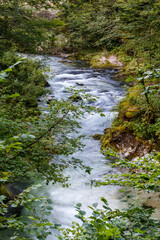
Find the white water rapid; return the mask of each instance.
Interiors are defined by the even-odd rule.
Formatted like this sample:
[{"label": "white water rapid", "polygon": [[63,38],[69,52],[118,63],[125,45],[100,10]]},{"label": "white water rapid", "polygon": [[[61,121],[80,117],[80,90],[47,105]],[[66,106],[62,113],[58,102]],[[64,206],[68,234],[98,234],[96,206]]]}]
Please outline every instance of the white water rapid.
[{"label": "white water rapid", "polygon": [[[84,174],[82,171],[69,168],[65,171],[66,174],[71,176],[69,182],[71,186],[67,188],[63,188],[60,184],[45,186],[43,192],[41,192],[41,196],[46,196],[53,200],[53,205],[52,220],[65,226],[71,225],[71,222],[77,220],[74,216],[76,212],[74,208],[75,204],[81,201],[83,210],[86,210],[88,215],[90,212],[87,206],[97,202],[101,205],[100,197],[105,197],[108,201],[111,208],[122,208],[122,204],[119,199],[118,187],[112,186],[90,187],[91,180],[103,178],[103,174],[117,170],[112,170],[108,164],[110,160],[106,160],[104,155],[100,151],[100,142],[93,139],[92,136],[95,134],[103,134],[104,129],[110,126],[117,112],[112,111],[113,107],[117,105],[117,103],[124,95],[124,90],[121,83],[112,79],[115,70],[97,70],[87,67],[84,63],[67,60],[57,57],[49,57],[45,62],[51,69],[50,77],[48,81],[50,85],[54,97],[58,99],[67,97],[65,88],[68,87],[73,86],[79,89],[86,87],[88,93],[99,98],[94,104],[102,110],[106,117],[102,117],[98,114],[92,115],[88,115],[86,119],[82,119],[80,134],[84,134],[88,137],[83,139],[83,144],[85,144],[83,151],[77,152],[74,157],[78,158],[88,165],[93,168],[91,175]],[[48,240],[56,239],[53,234]]]},{"label": "white water rapid", "polygon": [[[92,95],[98,97],[97,102],[90,103],[102,109],[105,116],[101,118],[99,114],[89,115],[84,119],[82,119],[80,133],[86,135],[82,141],[85,146],[83,150],[75,153],[73,157],[78,158],[93,169],[90,175],[84,173],[84,171],[69,168],[65,170],[65,174],[70,176],[69,183],[71,184],[68,188],[64,188],[59,184],[51,185],[53,184],[46,185],[39,191],[35,192],[39,196],[44,196],[53,200],[53,209],[52,213],[49,217],[50,220],[56,223],[60,223],[63,227],[67,227],[71,225],[72,221],[78,221],[74,216],[76,213],[74,206],[81,201],[82,205],[82,209],[86,211],[88,216],[92,211],[87,207],[97,202],[101,208],[101,197],[106,197],[111,208],[118,208],[120,209],[124,207],[123,203],[119,200],[120,196],[118,192],[119,187],[115,186],[111,186],[91,187],[91,181],[98,179],[102,179],[105,173],[117,172],[116,168],[113,170],[109,165],[110,161],[106,159],[100,150],[100,141],[94,140],[92,136],[95,134],[103,134],[104,129],[110,126],[117,112],[113,111],[113,107],[116,106],[118,101],[123,98],[125,92],[121,82],[113,81],[114,70],[97,70],[89,68],[85,63],[73,61],[57,57],[50,57],[46,58],[42,56],[36,56],[52,69],[49,74],[49,80],[48,80],[53,97],[59,99],[68,97],[67,92],[65,88],[68,87],[73,86],[79,89],[86,87],[86,91]],[[0,240],[8,240],[12,233],[12,231],[6,230],[1,232]],[[47,240],[56,240],[57,231],[53,230],[52,235],[47,238]],[[38,178],[38,182],[43,181]],[[25,214],[22,210],[22,215]]]}]

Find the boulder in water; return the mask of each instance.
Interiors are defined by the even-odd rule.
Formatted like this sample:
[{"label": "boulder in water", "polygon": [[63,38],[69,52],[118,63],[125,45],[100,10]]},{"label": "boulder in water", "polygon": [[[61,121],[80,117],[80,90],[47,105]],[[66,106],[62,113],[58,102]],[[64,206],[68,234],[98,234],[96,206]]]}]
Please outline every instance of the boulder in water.
[{"label": "boulder in water", "polygon": [[100,134],[94,134],[93,136],[94,140],[101,140],[101,137],[104,135]]},{"label": "boulder in water", "polygon": [[46,100],[48,104],[49,103],[54,99],[54,96],[53,95],[50,95],[46,96]]},{"label": "boulder in water", "polygon": [[75,83],[79,86],[84,86],[84,84],[76,82],[78,83]]}]

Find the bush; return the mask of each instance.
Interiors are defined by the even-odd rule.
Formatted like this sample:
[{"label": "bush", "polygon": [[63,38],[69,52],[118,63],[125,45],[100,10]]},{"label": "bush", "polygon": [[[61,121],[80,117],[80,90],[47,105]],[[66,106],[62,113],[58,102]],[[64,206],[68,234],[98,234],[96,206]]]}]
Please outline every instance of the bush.
[{"label": "bush", "polygon": [[0,93],[1,97],[1,109],[0,116],[6,117],[9,119],[21,118],[26,117],[30,115],[36,115],[39,113],[37,101],[37,98],[46,93],[46,91],[44,88],[46,84],[46,76],[44,73],[44,69],[42,65],[39,60],[32,60],[19,55],[14,51],[10,52],[6,52],[0,60],[0,70],[6,69],[13,65],[20,60],[22,64],[16,64],[8,74],[7,78],[2,82],[0,83],[1,89]]}]

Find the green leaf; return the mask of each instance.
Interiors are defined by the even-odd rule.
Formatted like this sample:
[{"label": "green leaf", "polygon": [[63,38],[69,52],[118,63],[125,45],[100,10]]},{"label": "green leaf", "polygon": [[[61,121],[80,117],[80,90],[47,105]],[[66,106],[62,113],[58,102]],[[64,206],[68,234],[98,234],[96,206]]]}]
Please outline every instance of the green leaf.
[{"label": "green leaf", "polygon": [[82,204],[81,203],[77,203],[76,206],[78,208],[82,207]]},{"label": "green leaf", "polygon": [[53,201],[51,199],[47,199],[48,204],[53,204]]},{"label": "green leaf", "polygon": [[98,205],[98,203],[93,203],[92,205],[95,209]]}]

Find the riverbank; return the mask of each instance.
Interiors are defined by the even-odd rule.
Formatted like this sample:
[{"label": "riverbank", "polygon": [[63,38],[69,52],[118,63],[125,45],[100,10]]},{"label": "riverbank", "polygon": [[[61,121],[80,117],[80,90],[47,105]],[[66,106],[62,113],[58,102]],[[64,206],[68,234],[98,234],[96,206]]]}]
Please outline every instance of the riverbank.
[{"label": "riverbank", "polygon": [[[119,71],[117,75],[121,77],[125,82],[128,76],[132,83],[127,93],[125,98],[120,102],[118,109],[118,116],[114,120],[110,128],[105,129],[104,135],[102,136],[98,134],[95,135],[95,138],[101,139],[101,146],[103,153],[106,150],[113,150],[119,153],[122,158],[127,159],[131,161],[136,158],[143,157],[147,154],[149,154],[153,151],[160,151],[160,141],[158,136],[159,126],[159,120],[158,108],[155,107],[156,101],[160,101],[157,90],[160,80],[158,74],[155,79],[156,73],[150,69],[150,76],[147,75],[147,69],[143,71],[144,77],[144,82],[140,82],[137,80],[138,76],[138,67],[140,67],[136,61],[131,60],[126,67],[126,62],[119,62],[120,57],[104,51],[100,53],[91,53],[85,56],[78,54],[75,56],[86,61],[90,64],[91,68],[105,68],[116,69]],[[159,218],[160,206],[159,193],[148,193],[145,191],[132,191],[132,194],[141,199],[141,203],[144,207],[148,207],[154,208],[155,212],[154,216]],[[143,93],[147,88],[153,88],[155,92],[155,100],[154,102],[153,97],[149,92],[148,95]],[[156,84],[156,87],[153,86],[153,77],[154,79],[154,84]],[[141,63],[141,67],[145,65],[145,63]]]},{"label": "riverbank", "polygon": [[[105,114],[106,118],[102,117],[97,113],[89,115],[89,114],[85,112],[85,118],[80,120],[81,127],[79,130],[79,136],[87,136],[85,137],[80,137],[83,145],[85,146],[82,152],[81,147],[75,150],[75,139],[77,139],[77,124],[76,127],[76,133],[73,132],[73,124],[75,124],[75,119],[72,125],[66,126],[68,119],[68,115],[65,119],[64,125],[60,125],[60,132],[62,134],[65,127],[68,128],[63,140],[58,145],[56,139],[60,140],[60,134],[55,137],[56,132],[54,130],[54,139],[53,136],[53,132],[44,138],[33,147],[29,157],[27,154],[24,160],[35,160],[39,167],[46,167],[46,161],[50,160],[49,169],[50,171],[52,162],[57,160],[55,155],[54,157],[55,150],[60,150],[58,152],[60,159],[70,166],[73,163],[75,157],[75,165],[77,169],[72,169],[71,167],[64,169],[65,176],[71,176],[68,182],[65,183],[69,185],[66,189],[60,183],[54,184],[50,183],[46,186],[44,181],[44,187],[41,191],[37,190],[37,195],[32,193],[36,200],[36,197],[46,196],[48,198],[52,199],[54,209],[50,217],[56,218],[56,222],[65,225],[69,225],[74,219],[75,212],[74,207],[78,202],[83,202],[83,207],[88,213],[89,211],[87,206],[97,201],[101,207],[101,196],[105,197],[108,201],[111,207],[121,209],[125,206],[119,200],[119,193],[116,191],[120,188],[116,186],[101,187],[97,188],[91,187],[91,180],[103,178],[104,172],[110,171],[110,165],[109,168],[104,155],[100,151],[100,142],[94,141],[91,136],[98,131],[102,134],[105,126],[106,126],[106,119],[107,117],[109,126],[114,116],[110,111],[112,107],[123,95],[124,91],[121,83],[112,80],[112,71],[108,70],[104,70],[104,71],[92,69],[82,62],[71,61],[66,59],[62,59],[58,57],[48,57],[47,60],[44,56],[44,62],[50,65],[51,70],[54,69],[54,75],[50,76],[49,81],[51,88],[53,98],[52,107],[58,104],[58,99],[64,98],[65,100],[61,102],[59,104],[55,110],[55,115],[52,115],[51,122],[56,120],[60,108],[63,102],[63,108],[61,114],[64,114],[64,104],[68,104],[70,98],[66,89],[66,87],[73,86],[79,89],[82,97],[83,98],[81,90],[85,87],[88,89],[87,93],[98,97],[97,102],[92,98],[87,107],[87,111],[89,106],[94,107],[104,108],[103,113]],[[75,114],[74,115],[77,121],[78,102],[71,101],[72,110],[76,104]],[[86,166],[88,166],[85,173],[82,168],[78,168],[81,165],[77,165],[78,158]],[[46,122],[42,116],[42,123],[38,125],[38,129],[43,127]],[[63,152],[66,151],[66,147],[70,147],[66,157]],[[52,173],[52,177],[59,168],[58,165]],[[43,179],[40,174],[38,177],[40,183]],[[41,158],[45,155],[48,154],[50,158]],[[92,170],[89,176],[87,171],[89,171],[91,166]],[[38,123],[38,117],[36,120],[36,126]],[[34,157],[39,152],[39,156]],[[29,139],[31,142],[36,140]],[[52,152],[49,150],[52,146]],[[60,176],[62,177],[62,168]],[[80,99],[80,104],[83,104]],[[55,159],[52,161],[51,157]],[[47,117],[47,123],[49,120]],[[33,151],[34,155],[31,155]],[[30,131],[34,128],[32,127]]]},{"label": "riverbank", "polygon": [[[130,86],[128,90],[125,98],[119,103],[118,110],[118,115],[109,129],[106,129],[104,135],[101,140],[102,144],[102,149],[107,148],[112,148],[120,153],[121,153],[122,157],[130,159],[130,160],[138,156],[140,157],[154,150],[160,151],[160,140],[158,136],[159,118],[159,109],[158,102],[160,102],[159,95],[158,96],[159,86],[160,82],[159,77],[154,70],[150,69],[144,68],[146,62],[136,63],[136,59],[128,59],[124,53],[119,55],[117,54],[113,55],[112,52],[105,51],[97,52],[89,52],[82,51],[82,53],[78,53],[67,55],[65,56],[72,59],[79,59],[84,60],[89,63],[91,68],[100,69],[117,69],[116,79],[120,77],[120,81],[126,82],[127,86]],[[142,78],[142,83],[138,77],[144,73],[144,83]],[[151,89],[150,92],[144,94],[145,89]],[[143,68],[142,73],[138,72],[140,68]],[[150,70],[150,76],[146,74]],[[152,79],[155,77],[154,84]],[[153,92],[153,96],[151,92],[151,90]]]},{"label": "riverbank", "polygon": [[[108,124],[111,123],[111,116],[113,117],[110,106],[114,106],[116,103],[115,98],[118,102],[117,92],[120,97],[124,94],[120,93],[122,91],[120,82],[116,82],[109,77],[112,71],[108,70],[101,71],[89,68],[86,71],[86,68],[79,69],[75,70],[73,66],[69,71],[68,67],[71,62],[72,61],[68,61],[67,66],[61,69],[60,66],[62,64],[53,58],[53,67],[57,62],[58,71],[58,75],[54,83],[51,79],[50,84],[54,89],[54,97],[57,99],[61,93],[63,97],[65,93],[64,88],[66,85],[66,81],[68,78],[67,85],[71,84],[79,87],[82,86],[91,87],[91,95],[95,95],[102,98],[98,101],[98,106],[103,108],[105,106],[108,113]],[[77,152],[78,156],[81,155],[82,159],[86,161],[87,166],[90,158],[91,162],[91,167],[93,167],[93,162],[95,165],[95,170],[92,175],[91,179],[98,179],[104,176],[104,172],[106,172],[106,163],[105,156],[100,156],[99,149],[99,144],[96,144],[91,139],[90,143],[92,148],[86,148],[87,156],[81,153]],[[57,211],[56,216],[60,215],[60,222],[61,220],[61,210],[59,207],[59,203],[61,202],[62,209],[67,206],[65,219],[67,222],[68,217],[67,213],[71,203],[70,198],[68,205],[66,205],[66,200],[70,195],[70,189],[66,190],[65,204],[63,203],[64,195],[64,189],[59,193],[59,188],[53,189],[53,185],[51,188],[53,192],[50,193],[53,198],[54,196],[54,202],[57,203],[54,211]],[[96,115],[95,120],[95,124],[98,126],[95,130],[95,126],[92,122],[90,117],[84,125],[85,127],[81,133],[82,134],[88,133],[89,136],[98,132],[100,128],[99,125],[104,126],[106,120],[100,117],[100,115],[98,119]],[[100,200],[100,195],[105,197],[105,193],[107,194],[106,198],[113,208],[115,204],[112,198],[109,194],[112,190],[114,186],[103,187],[105,192],[103,194],[100,187],[95,189],[96,193],[93,193],[92,194],[91,204],[95,201],[95,194]],[[51,141],[48,141],[48,137],[41,142],[40,141],[41,146],[44,147],[44,154],[49,151],[49,155],[51,155],[50,150],[55,150],[54,143],[53,145],[53,149],[50,149],[49,150],[51,142],[53,143],[53,136]],[[84,196],[80,195],[80,200],[76,198],[78,195],[77,191],[81,193],[83,191],[79,191],[82,187],[81,183],[77,190],[77,185],[80,180],[79,176],[75,185],[75,201],[74,205],[82,199],[84,199]],[[82,189],[86,196],[88,202],[88,197],[87,192],[91,198],[92,189],[90,189],[90,181],[88,184],[88,189],[85,191]],[[86,183],[84,177],[85,176],[81,176],[84,188],[86,189]],[[113,192],[113,196],[118,201],[118,195]],[[102,157],[102,168],[100,171],[100,160]],[[98,152],[95,156],[95,144],[97,147]],[[101,84],[106,84],[107,89],[104,89],[104,85]],[[68,174],[72,176],[73,170]],[[103,78],[99,74],[103,72]],[[87,131],[91,128],[92,133]],[[92,86],[96,84],[95,90]],[[93,159],[97,160],[95,164]],[[46,190],[43,195],[47,196],[46,195]],[[104,133],[103,132],[103,128],[100,134]],[[101,191],[98,196],[97,192]],[[32,148],[32,152],[36,149]],[[110,168],[108,172],[112,172]],[[75,174],[73,178],[75,181]],[[52,62],[52,56],[50,59]],[[89,124],[90,128],[87,128]],[[38,158],[41,156],[41,152]],[[71,189],[73,190],[73,184]],[[71,196],[73,197],[73,191]],[[35,146],[38,147],[39,144]],[[47,143],[47,148],[45,147]],[[62,84],[63,81],[64,87]],[[117,186],[114,188],[117,189]],[[84,143],[86,144],[86,140]],[[97,198],[96,201],[98,202]]]}]

